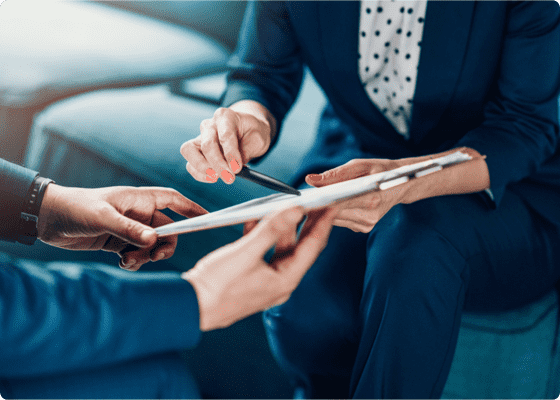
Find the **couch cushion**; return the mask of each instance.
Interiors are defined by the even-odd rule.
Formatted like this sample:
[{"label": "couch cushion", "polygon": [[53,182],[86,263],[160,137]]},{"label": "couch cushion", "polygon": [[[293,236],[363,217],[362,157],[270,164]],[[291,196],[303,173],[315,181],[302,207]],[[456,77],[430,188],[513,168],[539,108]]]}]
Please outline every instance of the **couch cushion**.
[{"label": "couch cushion", "polygon": [[236,44],[247,1],[199,0],[178,0],[150,1],[118,0],[114,1],[102,0],[93,0],[109,5],[150,16],[154,18],[189,27],[214,38],[225,45],[228,49],[233,50]]},{"label": "couch cushion", "polygon": [[25,107],[46,103],[58,98],[94,88],[113,86],[128,86],[139,83],[157,82],[181,77],[194,76],[223,68],[229,53],[224,47],[208,37],[185,27],[181,27],[136,14],[94,3],[76,2],[9,0],[0,5],[0,106]]},{"label": "couch cushion", "polygon": [[525,307],[507,312],[482,314],[465,313],[462,318],[461,328],[451,369],[442,398],[556,398],[560,391],[560,375],[556,365],[560,360],[557,343],[560,338],[558,327],[558,297],[556,292],[552,291],[545,297]]}]

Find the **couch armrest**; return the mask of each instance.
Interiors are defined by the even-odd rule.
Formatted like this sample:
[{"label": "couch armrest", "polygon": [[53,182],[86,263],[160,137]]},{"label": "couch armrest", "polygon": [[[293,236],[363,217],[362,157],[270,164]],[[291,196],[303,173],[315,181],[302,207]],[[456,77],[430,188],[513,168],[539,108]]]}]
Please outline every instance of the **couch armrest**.
[{"label": "couch armrest", "polygon": [[0,10],[0,95],[0,106],[19,108],[35,106],[80,92],[105,87],[118,87],[160,82],[182,77],[196,76],[218,70],[223,69],[230,51],[216,41],[192,29],[180,27],[140,15],[94,3],[82,2],[35,2],[31,4],[26,0],[17,0],[3,3]]},{"label": "couch armrest", "polygon": [[145,15],[168,22],[193,29],[217,40],[230,50],[235,48],[247,1],[200,0],[174,1],[118,0],[114,1],[102,0],[91,0],[93,1]]}]

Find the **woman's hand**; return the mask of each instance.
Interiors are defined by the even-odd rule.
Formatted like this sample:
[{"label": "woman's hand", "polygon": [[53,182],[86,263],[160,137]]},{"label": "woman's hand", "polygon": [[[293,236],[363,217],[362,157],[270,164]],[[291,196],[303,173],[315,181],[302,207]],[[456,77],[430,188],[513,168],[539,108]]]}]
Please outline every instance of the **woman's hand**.
[{"label": "woman's hand", "polygon": [[274,118],[266,108],[257,102],[247,100],[239,102],[228,108],[218,108],[211,119],[203,120],[200,126],[201,135],[184,143],[181,147],[181,153],[188,162],[186,168],[193,178],[201,182],[215,183],[220,178],[227,184],[233,183],[236,175],[244,165],[254,158],[262,155],[267,151],[276,132],[276,123]]},{"label": "woman's hand", "polygon": [[455,165],[417,179],[413,179],[408,182],[386,190],[378,190],[338,203],[339,212],[334,221],[334,225],[348,228],[356,232],[369,233],[379,220],[394,206],[400,203],[408,204],[426,198],[444,195],[473,193],[484,190],[490,187],[489,172],[483,157],[475,150],[463,147],[435,155],[394,160],[380,159],[355,159],[343,165],[320,174],[311,174],[306,176],[306,183],[316,187],[321,187],[348,180],[397,168],[403,166],[450,154],[457,151],[461,151],[470,155],[474,158],[468,162]]},{"label": "woman's hand", "polygon": [[157,235],[153,228],[173,222],[170,218],[159,211],[168,208],[186,217],[192,217],[207,213],[203,208],[183,196],[173,189],[149,187],[140,188],[128,187],[114,187],[98,189],[66,188],[52,183],[47,187],[42,203],[38,220],[38,238],[49,245],[72,250],[103,250],[117,253],[121,256],[120,267],[135,271],[146,262],[162,260],[173,256],[177,243],[177,235],[158,239]]},{"label": "woman's hand", "polygon": [[[237,321],[255,313],[287,301],[291,294],[327,243],[336,209],[316,211],[310,213],[298,241],[296,241],[296,229],[303,216],[302,208],[293,208],[264,218],[251,232],[235,242],[211,253],[197,263],[195,267],[181,275],[192,284],[197,294],[200,312],[200,327],[203,331],[226,327]],[[269,265],[263,258],[269,249],[276,245],[275,254]]]},{"label": "woman's hand", "polygon": [[[337,204],[339,211],[333,222],[335,226],[345,227],[354,231],[366,233],[371,231],[377,222],[395,205],[402,201],[402,187],[398,186],[392,189],[384,191],[375,191],[341,202]],[[320,174],[311,174],[306,176],[306,182],[315,187],[321,187],[344,181],[378,173],[396,168],[402,165],[397,160],[377,159],[354,159],[343,165]]]}]

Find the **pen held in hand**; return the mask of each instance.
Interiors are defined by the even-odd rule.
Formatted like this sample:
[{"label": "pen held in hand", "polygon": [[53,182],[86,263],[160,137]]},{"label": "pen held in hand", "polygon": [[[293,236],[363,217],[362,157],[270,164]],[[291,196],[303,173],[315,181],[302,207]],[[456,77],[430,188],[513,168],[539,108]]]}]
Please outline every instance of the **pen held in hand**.
[{"label": "pen held in hand", "polygon": [[237,175],[237,176],[260,185],[283,193],[296,195],[300,196],[301,195],[300,191],[278,180],[266,175],[250,169],[245,165],[241,170]]}]

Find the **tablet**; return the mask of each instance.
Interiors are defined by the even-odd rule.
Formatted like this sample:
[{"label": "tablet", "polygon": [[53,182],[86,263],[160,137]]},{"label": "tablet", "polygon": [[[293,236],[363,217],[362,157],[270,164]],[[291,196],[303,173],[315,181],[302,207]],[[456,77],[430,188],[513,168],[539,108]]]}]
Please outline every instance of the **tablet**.
[{"label": "tablet", "polygon": [[418,178],[442,170],[444,167],[468,161],[473,158],[469,155],[458,151],[442,157],[405,166],[392,170],[353,179],[318,188],[310,188],[301,190],[301,196],[279,193],[252,200],[214,212],[181,221],[168,224],[154,229],[160,237],[186,233],[244,223],[249,221],[258,220],[271,213],[284,209],[301,205],[307,211],[323,208],[341,201],[376,190],[385,190],[407,182],[411,179]]}]

